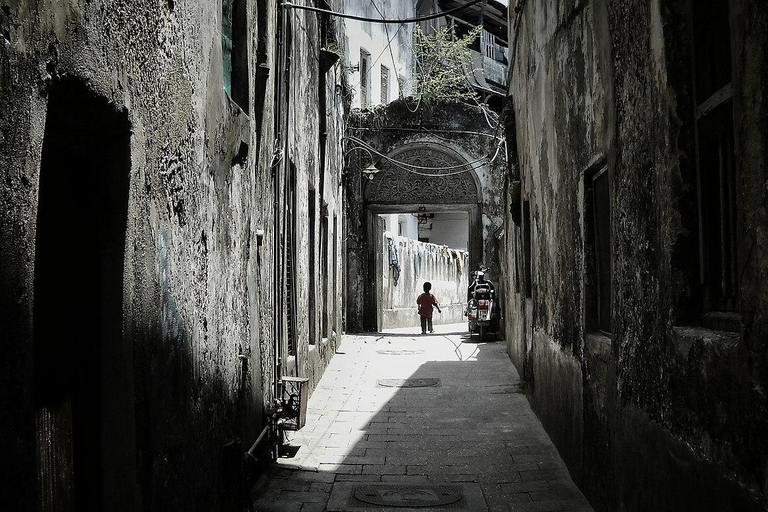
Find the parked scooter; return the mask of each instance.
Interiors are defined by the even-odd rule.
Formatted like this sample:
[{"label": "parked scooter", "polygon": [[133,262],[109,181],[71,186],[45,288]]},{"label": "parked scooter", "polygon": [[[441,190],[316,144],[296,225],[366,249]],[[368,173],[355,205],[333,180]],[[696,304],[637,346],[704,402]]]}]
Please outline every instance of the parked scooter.
[{"label": "parked scooter", "polygon": [[468,288],[466,315],[468,319],[468,330],[470,334],[478,333],[482,342],[486,341],[489,332],[497,332],[499,325],[499,309],[496,295],[495,288],[492,282],[486,279],[487,268],[481,267],[479,271],[474,271],[470,274],[472,281]]}]

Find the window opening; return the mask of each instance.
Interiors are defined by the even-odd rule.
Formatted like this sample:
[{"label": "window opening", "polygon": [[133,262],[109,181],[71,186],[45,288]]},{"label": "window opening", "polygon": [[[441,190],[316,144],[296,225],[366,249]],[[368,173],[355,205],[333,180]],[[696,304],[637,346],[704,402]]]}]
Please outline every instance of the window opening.
[{"label": "window opening", "polygon": [[701,0],[694,3],[693,9],[694,31],[694,62],[696,138],[697,149],[701,283],[704,289],[704,311],[738,311],[739,284],[737,274],[737,229],[738,207],[736,186],[737,172],[735,163],[730,32],[728,2],[721,0]]},{"label": "window opening", "polygon": [[244,112],[249,113],[249,95],[247,17],[246,4],[248,0],[222,0],[222,60],[224,88],[233,100]]},{"label": "window opening", "polygon": [[587,299],[593,306],[587,309],[592,311],[587,320],[587,330],[598,330],[606,334],[611,334],[612,296],[612,266],[611,255],[612,237],[610,224],[611,220],[610,189],[607,168],[603,168],[586,176],[588,197],[586,202],[587,206],[587,226],[591,231],[587,236],[592,260],[589,267],[591,276],[589,288],[592,297]]},{"label": "window opening", "polygon": [[381,84],[381,95],[380,99],[382,104],[387,104],[389,101],[389,69],[385,66],[381,65],[380,68],[381,68],[380,72],[381,74],[380,78]]},{"label": "window opening", "polygon": [[317,291],[316,240],[316,192],[310,182],[308,189],[308,224],[307,228],[309,237],[308,252],[309,295],[308,313],[309,315],[309,344],[315,344],[317,337],[317,325],[316,321],[317,307],[316,295]]},{"label": "window opening", "polygon": [[361,48],[360,51],[359,70],[360,76],[360,104],[361,108],[364,108],[370,104],[370,86],[370,53]]}]

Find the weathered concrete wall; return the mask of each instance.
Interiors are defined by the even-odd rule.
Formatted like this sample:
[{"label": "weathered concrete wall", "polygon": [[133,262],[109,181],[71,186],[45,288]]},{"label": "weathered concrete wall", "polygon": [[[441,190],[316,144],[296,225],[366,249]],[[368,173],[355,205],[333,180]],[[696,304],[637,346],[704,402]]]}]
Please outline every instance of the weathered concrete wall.
[{"label": "weathered concrete wall", "polygon": [[[238,42],[247,52],[233,81],[239,105],[224,90],[222,68],[222,11],[220,2],[76,1],[54,2],[7,1],[0,11],[0,340],[4,352],[0,362],[0,452],[3,460],[0,506],[3,510],[65,509],[71,494],[71,454],[67,454],[72,427],[71,395],[56,396],[48,390],[71,388],[79,373],[97,373],[94,382],[102,392],[91,405],[101,416],[101,448],[105,475],[93,483],[94,509],[125,510],[236,509],[239,501],[242,454],[259,434],[273,396],[276,322],[274,305],[283,292],[276,280],[276,224],[286,198],[276,190],[275,126],[276,34],[276,3],[272,0],[236,0],[236,19],[245,23],[245,34]],[[119,327],[95,352],[96,371],[72,355],[60,362],[68,372],[46,375],[47,367],[59,366],[34,347],[35,330],[54,335],[42,316],[35,318],[35,268],[60,253],[65,263],[86,255],[79,239],[67,239],[67,228],[44,235],[58,244],[36,255],[40,185],[53,170],[40,160],[47,144],[46,123],[56,118],[66,148],[84,148],[81,160],[98,170],[101,138],[87,127],[94,114],[67,110],[66,101],[50,105],[51,91],[61,90],[64,82],[127,122],[129,147],[125,164],[127,208],[124,232],[117,230],[108,235],[125,243],[122,269],[108,270],[121,278],[121,319],[104,318],[95,310],[84,311],[88,323],[108,321]],[[338,333],[341,315],[341,250],[340,149],[342,103],[337,94],[338,69],[325,84],[328,101],[325,188],[318,186],[318,89],[308,90],[306,83],[318,83],[318,15],[299,14],[304,30],[295,26],[290,100],[295,112],[290,143],[300,169],[303,198],[310,180],[321,193],[316,220],[324,201],[339,226],[327,247],[339,281],[328,289]],[[299,371],[315,380],[334,350],[327,348],[321,358],[309,359],[305,334]],[[63,354],[77,353],[77,333],[64,318],[55,340]],[[307,223],[304,216],[297,221],[302,258],[301,276],[306,277]],[[77,286],[60,290],[57,301],[80,301]],[[65,210],[73,204],[60,198],[47,202]],[[82,193],[76,198],[99,206],[98,199]],[[68,169],[76,183],[79,166]],[[98,240],[89,246],[101,251]]]},{"label": "weathered concrete wall", "polygon": [[[503,223],[503,186],[506,169],[506,155],[499,145],[501,129],[495,125],[495,116],[491,113],[483,113],[478,106],[459,103],[432,105],[424,105],[412,112],[412,105],[397,100],[384,108],[353,114],[350,123],[349,133],[374,148],[377,153],[385,155],[409,145],[413,147],[442,148],[460,156],[466,162],[472,162],[472,178],[477,185],[478,194],[476,206],[479,213],[475,222],[470,214],[470,237],[475,229],[476,240],[470,240],[470,260],[477,266],[482,263],[489,267],[492,281],[499,274],[494,236]],[[351,151],[358,143],[351,140],[346,147],[350,155],[346,169],[346,191],[348,232],[347,269],[347,329],[352,332],[375,328],[375,324],[366,323],[366,304],[373,304],[372,296],[375,292],[370,285],[374,270],[368,222],[369,205],[363,198],[369,181],[364,179],[361,171],[371,162],[371,156],[384,167],[388,161],[375,154],[361,150]],[[413,174],[411,179],[402,185],[403,194],[388,201],[415,212],[424,203],[440,201],[435,194],[430,195],[419,175]],[[423,163],[427,168],[435,162],[426,156]],[[388,206],[384,204],[380,213],[387,213]],[[441,203],[449,212],[451,204]],[[419,196],[419,200],[407,199]]]},{"label": "weathered concrete wall", "polygon": [[[504,287],[507,291],[506,326],[510,355],[528,382],[532,403],[586,495],[598,510],[764,510],[768,465],[766,398],[761,391],[767,383],[764,306],[768,293],[762,284],[768,263],[756,242],[768,226],[763,192],[766,185],[765,41],[768,36],[768,8],[751,2],[731,1],[734,120],[739,179],[741,305],[739,334],[708,330],[701,323],[695,154],[692,92],[690,2],[590,2],[526,2],[521,18],[510,93],[514,107],[507,131],[518,162],[510,181],[521,180],[521,196],[506,198],[513,208],[501,247],[507,253]],[[609,337],[591,332],[589,212],[584,176],[604,165],[608,169],[611,202],[612,332]],[[524,233],[511,221],[523,214],[526,200],[530,204],[532,294],[525,299]]]},{"label": "weathered concrete wall", "polygon": [[[339,62],[325,72],[318,64],[319,51],[322,45],[318,15],[309,11],[291,10],[288,15],[292,38],[289,50],[289,83],[286,95],[288,114],[286,161],[295,165],[296,202],[294,216],[296,228],[294,279],[297,293],[295,334],[297,343],[295,354],[287,357],[284,373],[309,378],[313,390],[340,342],[342,330],[342,285],[343,191],[341,187],[343,161],[341,147],[344,125],[345,99],[342,94],[346,78],[343,66]],[[345,37],[338,24],[336,33],[329,35],[329,43]],[[323,222],[327,227],[327,244],[323,247]],[[327,280],[326,290],[322,286],[324,275]]]},{"label": "weathered concrete wall", "polygon": [[405,327],[421,327],[416,304],[416,300],[423,291],[423,284],[428,281],[432,284],[431,292],[438,300],[442,313],[434,311],[433,324],[445,324],[465,322],[466,301],[468,282],[468,256],[466,252],[402,237],[394,237],[400,268],[400,273],[397,284],[394,283],[393,272],[389,265],[387,237],[382,233],[382,260],[383,267],[380,271],[381,287],[380,312],[383,316],[382,329]]}]

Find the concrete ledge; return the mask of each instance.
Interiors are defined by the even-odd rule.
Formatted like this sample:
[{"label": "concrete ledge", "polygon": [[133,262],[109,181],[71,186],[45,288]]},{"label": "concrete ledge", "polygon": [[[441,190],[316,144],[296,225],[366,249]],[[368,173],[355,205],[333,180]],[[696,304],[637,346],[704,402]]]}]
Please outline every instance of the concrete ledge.
[{"label": "concrete ledge", "polygon": [[611,338],[600,332],[588,332],[585,337],[585,348],[590,355],[599,356],[605,356],[611,354],[612,342]]},{"label": "concrete ledge", "polygon": [[691,349],[694,345],[700,345],[710,351],[721,353],[731,353],[737,349],[741,338],[739,333],[714,330],[696,326],[678,327],[673,327],[673,331],[675,335],[675,345],[678,352],[681,356],[687,359],[689,357]]},{"label": "concrete ledge", "polygon": [[[420,327],[420,319],[415,304],[413,308],[391,309],[384,309],[383,314],[382,328],[387,329],[406,327]],[[462,303],[441,306],[442,313],[439,313],[435,310],[433,317],[433,323],[437,325],[459,323],[467,321],[464,315],[466,305]]]}]

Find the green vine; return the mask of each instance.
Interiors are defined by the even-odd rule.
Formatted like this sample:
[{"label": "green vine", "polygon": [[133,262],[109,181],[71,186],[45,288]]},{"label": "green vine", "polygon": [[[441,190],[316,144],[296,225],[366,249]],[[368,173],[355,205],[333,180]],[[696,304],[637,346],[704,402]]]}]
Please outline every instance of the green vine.
[{"label": "green vine", "polygon": [[469,100],[476,96],[466,76],[471,70],[472,51],[470,47],[479,36],[482,30],[482,26],[478,26],[469,31],[464,37],[457,38],[450,27],[441,28],[429,34],[423,32],[417,24],[414,31],[414,55],[417,61],[415,81],[416,90],[422,101],[429,103],[444,101],[454,101]]}]

